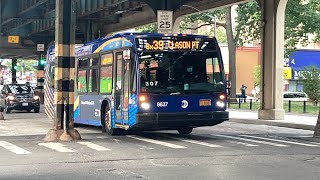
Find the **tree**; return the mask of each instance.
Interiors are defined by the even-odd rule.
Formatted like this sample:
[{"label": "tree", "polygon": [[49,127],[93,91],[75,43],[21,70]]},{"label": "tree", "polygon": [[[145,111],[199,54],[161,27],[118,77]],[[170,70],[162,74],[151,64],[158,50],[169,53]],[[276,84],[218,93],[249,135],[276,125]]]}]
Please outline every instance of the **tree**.
[{"label": "tree", "polygon": [[320,100],[320,69],[314,66],[308,66],[310,67],[305,67],[303,73],[302,71],[302,76],[300,79],[303,83],[303,90],[308,96],[310,100],[316,103],[317,102]]},{"label": "tree", "polygon": [[[312,42],[316,42],[320,41],[320,11],[319,13],[320,5],[320,0],[288,0],[285,15],[285,43],[286,55],[295,50],[298,44],[307,45]],[[237,15],[238,13],[236,30],[240,32],[241,36],[239,39],[238,44],[241,45],[245,43],[251,42],[256,39],[261,39],[261,12],[259,9],[258,3],[254,1],[239,5],[237,9]],[[310,33],[314,36],[311,40],[310,38]]]},{"label": "tree", "polygon": [[254,67],[253,76],[255,85],[260,86],[261,84],[261,69],[259,64],[258,66],[256,66]]},{"label": "tree", "polygon": [[149,24],[142,26],[141,26],[135,29],[137,31],[143,33],[153,33],[157,32],[157,27],[156,23],[151,23],[153,24]]}]

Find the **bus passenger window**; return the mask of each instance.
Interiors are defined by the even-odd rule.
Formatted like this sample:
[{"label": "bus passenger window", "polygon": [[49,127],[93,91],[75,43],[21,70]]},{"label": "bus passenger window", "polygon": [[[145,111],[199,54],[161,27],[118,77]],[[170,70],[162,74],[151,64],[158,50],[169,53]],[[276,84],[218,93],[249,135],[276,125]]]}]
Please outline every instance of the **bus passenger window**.
[{"label": "bus passenger window", "polygon": [[91,61],[90,66],[95,66],[99,65],[99,57],[93,57],[95,58],[91,58]]},{"label": "bus passenger window", "polygon": [[78,93],[87,93],[87,87],[86,72],[88,71],[84,70],[79,70],[77,80]]},{"label": "bus passenger window", "polygon": [[102,55],[101,58],[100,79],[100,93],[112,94],[113,84],[113,79],[112,81],[113,74],[113,70],[112,66],[113,60],[113,54],[111,53],[107,53],[109,54]]},{"label": "bus passenger window", "polygon": [[98,92],[98,69],[92,69],[90,70],[88,87],[88,92]]},{"label": "bus passenger window", "polygon": [[106,67],[101,67],[100,76],[100,93],[106,93],[111,94],[112,90],[112,66],[104,66]]}]

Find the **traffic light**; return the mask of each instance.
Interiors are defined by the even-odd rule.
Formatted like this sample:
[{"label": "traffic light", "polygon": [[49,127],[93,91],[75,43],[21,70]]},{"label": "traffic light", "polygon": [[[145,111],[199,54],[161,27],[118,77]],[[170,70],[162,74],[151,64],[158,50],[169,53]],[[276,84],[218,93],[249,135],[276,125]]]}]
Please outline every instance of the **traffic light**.
[{"label": "traffic light", "polygon": [[44,66],[46,63],[45,55],[41,54],[39,58],[38,66],[38,70],[44,70]]},{"label": "traffic light", "polygon": [[14,65],[13,68],[15,70],[17,70],[17,65]]}]

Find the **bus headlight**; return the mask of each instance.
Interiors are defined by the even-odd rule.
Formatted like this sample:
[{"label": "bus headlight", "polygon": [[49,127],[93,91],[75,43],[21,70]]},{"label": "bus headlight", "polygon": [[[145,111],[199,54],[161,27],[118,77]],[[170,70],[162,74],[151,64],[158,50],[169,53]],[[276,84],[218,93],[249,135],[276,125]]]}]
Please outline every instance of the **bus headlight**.
[{"label": "bus headlight", "polygon": [[221,101],[217,101],[216,104],[217,106],[222,108],[225,107],[225,103]]},{"label": "bus headlight", "polygon": [[143,102],[142,104],[141,102],[141,107],[145,110],[149,110],[150,108],[150,104],[145,102]]}]

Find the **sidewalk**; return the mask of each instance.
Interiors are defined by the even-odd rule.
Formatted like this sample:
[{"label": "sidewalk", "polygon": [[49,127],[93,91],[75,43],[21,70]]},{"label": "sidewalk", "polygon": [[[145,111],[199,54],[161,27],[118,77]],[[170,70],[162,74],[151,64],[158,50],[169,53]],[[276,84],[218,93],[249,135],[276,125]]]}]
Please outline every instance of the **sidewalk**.
[{"label": "sidewalk", "polygon": [[262,120],[258,119],[258,112],[256,111],[239,110],[235,109],[228,109],[229,113],[230,122],[234,122],[246,124],[253,124],[262,125],[275,126],[292,128],[308,130],[314,130],[317,120],[317,115],[299,114],[294,114],[286,113],[285,118],[284,120]]}]

